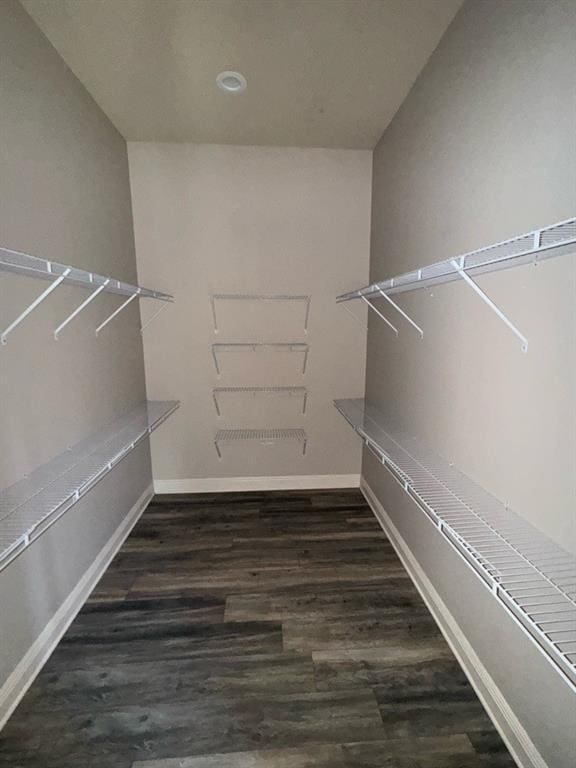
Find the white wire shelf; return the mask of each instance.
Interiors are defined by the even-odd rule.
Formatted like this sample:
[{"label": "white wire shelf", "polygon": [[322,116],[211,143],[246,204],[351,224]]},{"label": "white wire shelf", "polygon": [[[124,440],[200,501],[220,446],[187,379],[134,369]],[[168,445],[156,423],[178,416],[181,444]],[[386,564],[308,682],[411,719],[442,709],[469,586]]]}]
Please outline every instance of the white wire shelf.
[{"label": "white wire shelf", "polygon": [[393,475],[505,608],[530,635],[547,657],[576,689],[576,559],[524,519],[414,438],[403,434],[392,434],[383,426],[385,419],[380,412],[360,399],[335,400],[336,407],[373,453]]},{"label": "white wire shelf", "polygon": [[305,430],[298,428],[290,428],[288,429],[264,429],[260,430],[252,429],[226,429],[220,430],[216,433],[214,443],[219,458],[222,458],[221,446],[225,444],[236,444],[240,442],[251,441],[255,441],[263,445],[271,445],[282,442],[295,442],[302,445],[302,455],[305,455],[307,446],[307,436]]},{"label": "white wire shelf", "polygon": [[115,421],[110,425],[65,451],[34,471],[28,476],[0,492],[0,571],[23,551],[104,477],[112,468],[174,412],[180,405],[175,401],[148,401]]},{"label": "white wire shelf", "polygon": [[254,397],[263,395],[295,397],[302,398],[302,413],[306,412],[307,399],[308,395],[306,387],[298,386],[279,386],[275,387],[221,387],[213,388],[212,393],[213,400],[217,414],[221,415],[220,399],[222,394],[248,394]]},{"label": "white wire shelf", "polygon": [[214,330],[217,334],[219,332],[216,305],[217,301],[247,301],[270,302],[282,301],[285,302],[302,302],[304,305],[304,330],[307,334],[311,299],[311,295],[285,294],[213,294],[211,297],[211,305],[213,318]]},{"label": "white wire shelf", "polygon": [[576,218],[572,218],[480,249],[453,257],[340,295],[336,299],[338,303],[358,299],[363,301],[384,320],[397,336],[399,330],[371,303],[370,299],[383,298],[423,337],[424,333],[421,327],[408,316],[391,297],[392,295],[424,288],[457,280],[464,280],[488,305],[520,340],[523,352],[528,350],[528,340],[505,314],[484,292],[475,282],[473,278],[487,273],[538,262],[551,258],[576,253]]},{"label": "white wire shelf", "polygon": [[[164,302],[173,302],[171,295],[134,285],[94,273],[5,248],[0,248],[0,270],[50,281],[51,285],[44,291],[6,328],[0,332],[0,342],[7,344],[7,338],[23,320],[59,286],[64,283],[90,289],[90,294],[54,331],[54,337],[57,339],[62,330],[86,307],[103,292],[128,297],[123,303],[96,328],[96,335],[126,307],[135,299],[148,298]],[[145,325],[154,319],[154,315]]]},{"label": "white wire shelf", "polygon": [[212,344],[212,355],[216,371],[219,377],[221,374],[221,370],[218,355],[225,353],[244,352],[250,352],[255,353],[260,351],[271,350],[280,352],[299,353],[303,353],[302,372],[303,376],[306,371],[309,349],[308,343],[294,342],[241,342],[239,343],[218,343]]}]

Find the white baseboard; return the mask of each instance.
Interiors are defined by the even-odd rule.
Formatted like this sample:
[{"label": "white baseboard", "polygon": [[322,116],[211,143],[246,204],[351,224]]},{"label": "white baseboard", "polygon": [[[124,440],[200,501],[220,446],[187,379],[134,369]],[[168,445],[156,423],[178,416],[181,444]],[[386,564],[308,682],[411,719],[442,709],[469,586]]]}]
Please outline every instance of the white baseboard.
[{"label": "white baseboard", "polygon": [[360,484],[360,474],[338,474],[336,475],[302,475],[258,477],[233,477],[177,479],[154,480],[154,492],[160,494],[199,493],[233,492],[240,491],[306,490],[338,488],[358,488]]},{"label": "white baseboard", "polygon": [[465,672],[483,705],[516,762],[522,768],[547,768],[547,764],[463,632],[439,594],[411,551],[406,542],[388,515],[368,483],[362,477],[360,487],[367,501],[402,562],[460,664]]},{"label": "white baseboard", "polygon": [[0,689],[0,731],[5,724],[63,636],[136,523],[153,496],[153,490],[151,484],[133,506],[76,586],[57,611]]}]

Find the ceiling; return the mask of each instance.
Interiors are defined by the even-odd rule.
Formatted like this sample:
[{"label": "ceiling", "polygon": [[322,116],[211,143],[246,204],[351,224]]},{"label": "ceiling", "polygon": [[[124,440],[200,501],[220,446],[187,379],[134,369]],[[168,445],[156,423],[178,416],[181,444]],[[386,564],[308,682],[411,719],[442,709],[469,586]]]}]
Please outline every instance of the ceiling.
[{"label": "ceiling", "polygon": [[[125,138],[132,141],[197,142],[236,144],[355,148],[373,148],[395,113],[463,0],[21,0],[22,4]],[[223,70],[240,70],[249,83],[244,93],[226,94],[216,87],[216,76]]]}]

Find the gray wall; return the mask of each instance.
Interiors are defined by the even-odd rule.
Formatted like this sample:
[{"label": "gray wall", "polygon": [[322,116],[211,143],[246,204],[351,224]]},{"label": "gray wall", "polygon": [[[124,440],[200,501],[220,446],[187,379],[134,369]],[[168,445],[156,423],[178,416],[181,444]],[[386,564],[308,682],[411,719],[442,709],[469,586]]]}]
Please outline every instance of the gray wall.
[{"label": "gray wall", "polygon": [[[576,202],[575,124],[576,4],[557,0],[472,0],[464,5],[374,152],[371,260],[371,280],[381,279],[573,216]],[[464,283],[454,283],[403,296],[398,301],[426,331],[423,341],[400,319],[401,336],[397,341],[377,317],[369,318],[366,397],[386,413],[391,423],[416,435],[566,548],[576,552],[575,497],[576,453],[576,258],[570,256],[479,278],[479,283],[530,338],[529,354],[523,355],[517,340]],[[533,708],[535,669],[518,685],[517,670],[503,668],[501,647],[506,648],[506,658],[512,659],[516,648],[499,623],[483,623],[468,592],[460,561],[439,555],[422,561],[428,575],[451,606],[481,657],[552,766],[568,765],[565,741],[572,716],[566,709],[550,709],[552,697],[545,686],[537,686],[541,697],[537,712]],[[409,530],[407,519],[399,514],[396,524],[415,550],[439,552],[434,530],[420,517]],[[363,474],[391,515],[395,503],[382,478],[383,470],[368,453],[364,458]],[[520,655],[524,649],[518,636],[516,650]]]},{"label": "gray wall", "polygon": [[[17,2],[0,2],[0,244],[8,247],[134,282],[136,276],[126,144]],[[119,303],[118,297],[99,297],[55,342],[51,331],[88,293],[79,287],[61,287],[16,330],[0,353],[0,488],[4,488],[146,398],[138,309],[134,304],[96,340],[92,329]],[[50,549],[41,539],[0,575],[1,684],[79,579],[130,508],[152,481],[148,447],[139,452],[139,460],[121,462],[116,473],[117,493],[105,492],[100,484],[71,512],[50,529]],[[6,327],[48,283],[3,272],[0,276],[0,326]],[[123,483],[130,492],[119,492]]]},{"label": "gray wall", "polygon": [[[147,387],[154,399],[181,399],[180,413],[159,432],[153,451],[154,478],[159,490],[202,488],[197,479],[216,479],[210,488],[231,487],[217,482],[223,478],[356,475],[357,484],[361,458],[360,446],[346,440],[346,427],[331,404],[343,392],[363,392],[366,330],[334,304],[334,295],[368,279],[371,153],[365,151],[174,144],[129,143],[138,269],[141,282],[174,289],[176,302],[144,332]],[[220,461],[213,446],[215,431],[222,427],[304,427],[310,436],[306,457],[295,445],[264,447],[253,444],[225,447]],[[218,380],[211,356],[212,342],[265,341],[308,342],[310,351],[306,375],[302,376],[302,355],[235,353],[221,356],[222,377]],[[218,302],[219,334],[214,332],[210,303],[210,293],[312,294],[308,336],[303,333],[304,306],[277,303]],[[222,396],[222,417],[218,418],[212,402],[213,386],[304,386],[309,388],[307,413],[302,415],[300,398]]]},{"label": "gray wall", "polygon": [[[374,153],[371,280],[381,279],[574,216],[576,204],[576,158],[575,129],[576,4],[560,0],[484,0],[465,4]],[[462,281],[399,298],[426,332],[423,341],[400,319],[401,337],[397,341],[377,317],[370,319],[367,390],[369,398],[402,426],[420,436],[460,468],[563,545],[576,552],[574,513],[576,438],[576,259],[569,256],[534,266],[528,266],[479,278],[479,283],[529,337],[529,354],[521,354],[518,340]]]}]

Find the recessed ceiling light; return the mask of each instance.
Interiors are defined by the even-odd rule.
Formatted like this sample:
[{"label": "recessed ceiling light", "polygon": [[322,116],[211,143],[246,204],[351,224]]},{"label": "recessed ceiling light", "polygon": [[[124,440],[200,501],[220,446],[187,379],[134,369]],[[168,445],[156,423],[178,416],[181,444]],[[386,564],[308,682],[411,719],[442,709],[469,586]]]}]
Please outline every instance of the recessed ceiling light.
[{"label": "recessed ceiling light", "polygon": [[243,91],[246,89],[247,83],[246,78],[241,73],[233,71],[224,71],[217,75],[216,81],[219,88],[224,91],[230,93],[238,93]]}]

